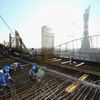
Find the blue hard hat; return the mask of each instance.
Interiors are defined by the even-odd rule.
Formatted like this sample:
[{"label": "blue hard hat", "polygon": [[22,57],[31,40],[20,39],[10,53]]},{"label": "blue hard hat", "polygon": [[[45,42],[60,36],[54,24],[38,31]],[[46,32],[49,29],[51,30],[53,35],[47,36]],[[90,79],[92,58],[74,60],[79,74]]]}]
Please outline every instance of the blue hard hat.
[{"label": "blue hard hat", "polygon": [[32,71],[35,71],[36,70],[36,66],[33,65],[32,67]]},{"label": "blue hard hat", "polygon": [[10,68],[9,66],[5,66],[4,69],[5,72],[9,72]]}]

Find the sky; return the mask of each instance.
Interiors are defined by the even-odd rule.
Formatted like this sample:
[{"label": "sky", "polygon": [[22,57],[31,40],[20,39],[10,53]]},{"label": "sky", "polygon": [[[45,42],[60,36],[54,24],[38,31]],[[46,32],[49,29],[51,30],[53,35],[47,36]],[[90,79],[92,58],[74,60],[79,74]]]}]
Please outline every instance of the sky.
[{"label": "sky", "polygon": [[[98,34],[100,33],[100,27],[99,29],[100,23],[100,15],[99,11],[100,7],[100,0],[0,0],[0,16],[2,16],[13,31],[17,30],[22,38],[24,43],[25,43],[26,47],[31,48],[40,48],[41,46],[41,27],[45,25],[52,28],[54,33],[55,41],[55,46],[68,41],[72,40],[74,35],[74,38],[77,38],[82,37],[83,33],[83,18],[84,10],[91,4],[90,10],[89,21],[89,35],[93,35]],[[0,43],[4,42],[2,41],[4,40],[8,41],[9,39],[9,35],[10,31],[9,30],[5,25],[1,19],[0,20]],[[14,34],[11,35],[14,36]]]}]

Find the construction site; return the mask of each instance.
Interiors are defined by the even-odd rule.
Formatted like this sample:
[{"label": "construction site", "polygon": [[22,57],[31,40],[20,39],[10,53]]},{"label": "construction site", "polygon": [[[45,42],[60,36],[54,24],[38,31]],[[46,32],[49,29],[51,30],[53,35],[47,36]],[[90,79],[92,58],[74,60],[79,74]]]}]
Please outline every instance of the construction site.
[{"label": "construction site", "polygon": [[[12,33],[9,34],[9,40],[8,42],[4,41],[4,43],[0,45],[0,69],[4,69],[2,68],[7,65],[9,66],[13,63],[16,62],[20,62],[23,68],[22,70],[18,70],[12,75],[13,81],[13,83],[6,87],[4,86],[0,86],[0,100],[100,100],[100,44],[99,46],[100,40],[100,35],[89,36],[88,33],[88,25],[89,15],[90,5],[85,11],[83,15],[84,27],[83,36],[85,37],[77,39],[76,39],[59,45],[55,47],[54,44],[54,38],[55,40],[54,34],[51,28],[46,25],[41,27],[41,48],[39,49],[31,48],[33,49],[28,49],[24,43],[24,42],[21,37],[19,32],[16,29],[14,33],[15,36],[12,36]],[[31,81],[29,77],[29,69],[30,71],[32,65],[35,65],[43,70],[45,74],[41,81]],[[10,31],[11,31],[10,27],[8,25],[1,15],[0,17],[1,19],[5,24]]]}]

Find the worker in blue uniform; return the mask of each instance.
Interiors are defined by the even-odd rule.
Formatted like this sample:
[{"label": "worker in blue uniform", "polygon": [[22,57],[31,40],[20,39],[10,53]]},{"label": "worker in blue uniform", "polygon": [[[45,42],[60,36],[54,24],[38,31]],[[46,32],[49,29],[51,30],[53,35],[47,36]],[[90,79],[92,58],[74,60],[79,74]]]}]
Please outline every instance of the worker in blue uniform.
[{"label": "worker in blue uniform", "polygon": [[1,69],[0,72],[0,87],[5,86],[7,86],[5,78],[3,71],[3,69]]},{"label": "worker in blue uniform", "polygon": [[9,71],[10,75],[13,75],[13,71],[11,67],[9,66],[4,66],[3,71],[5,73],[7,69]]},{"label": "worker in blue uniform", "polygon": [[6,92],[9,91],[9,86],[12,85],[13,81],[9,72],[10,72],[10,67],[9,66],[5,66],[3,70],[2,68],[0,71],[0,91],[1,89],[0,93],[1,95],[3,92],[3,95],[5,90]]},{"label": "worker in blue uniform", "polygon": [[37,67],[38,66],[32,65],[31,69],[29,71],[29,75],[30,79],[34,81],[36,79]]},{"label": "worker in blue uniform", "polygon": [[10,71],[10,66],[4,66],[3,70],[4,74],[6,71]]},{"label": "worker in blue uniform", "polygon": [[13,83],[13,79],[11,77],[11,73],[10,72],[11,70],[9,66],[5,66],[3,70],[6,83],[8,85],[12,83]]},{"label": "worker in blue uniform", "polygon": [[44,75],[44,71],[40,68],[36,66],[33,65],[29,71],[30,80],[31,78],[34,82],[34,80],[40,81],[43,77]]},{"label": "worker in blue uniform", "polygon": [[23,68],[20,62],[16,62],[10,65],[12,70],[16,72],[16,70],[20,69],[24,69]]}]

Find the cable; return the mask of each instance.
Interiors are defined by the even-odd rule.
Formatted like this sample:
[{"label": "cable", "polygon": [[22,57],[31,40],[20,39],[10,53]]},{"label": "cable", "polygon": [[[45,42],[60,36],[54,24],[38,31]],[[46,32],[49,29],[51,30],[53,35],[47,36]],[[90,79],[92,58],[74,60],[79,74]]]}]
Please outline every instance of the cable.
[{"label": "cable", "polygon": [[11,28],[10,27],[1,15],[0,16],[1,20],[2,20],[11,33],[13,33],[14,34]]}]

